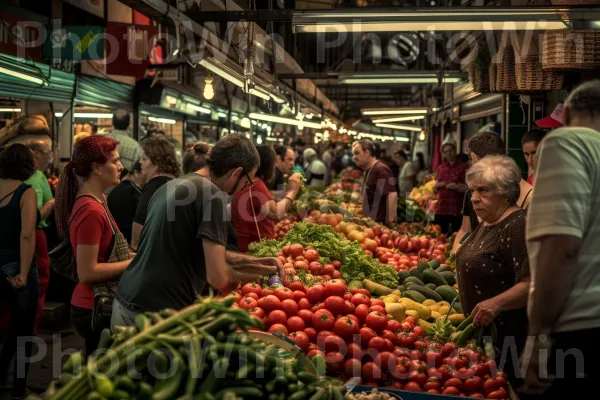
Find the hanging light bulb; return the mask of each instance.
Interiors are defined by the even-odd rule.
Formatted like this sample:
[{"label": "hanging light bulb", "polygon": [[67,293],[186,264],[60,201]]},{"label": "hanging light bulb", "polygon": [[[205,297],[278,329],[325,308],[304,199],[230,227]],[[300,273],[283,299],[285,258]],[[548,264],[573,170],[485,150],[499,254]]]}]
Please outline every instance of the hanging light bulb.
[{"label": "hanging light bulb", "polygon": [[205,79],[205,83],[204,88],[203,95],[205,99],[209,100],[213,98],[215,93],[214,94],[213,80],[212,76],[208,75],[206,75],[204,79]]},{"label": "hanging light bulb", "polygon": [[425,141],[426,137],[425,131],[421,131],[419,135],[419,140],[421,141]]}]

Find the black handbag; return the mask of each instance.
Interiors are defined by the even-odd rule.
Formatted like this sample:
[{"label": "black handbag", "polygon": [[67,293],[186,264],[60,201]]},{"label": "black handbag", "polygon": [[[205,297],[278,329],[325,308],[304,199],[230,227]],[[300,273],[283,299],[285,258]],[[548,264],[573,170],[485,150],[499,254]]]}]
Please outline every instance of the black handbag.
[{"label": "black handbag", "polygon": [[[56,273],[72,281],[78,282],[77,269],[77,265],[76,260],[71,243],[69,231],[71,222],[81,209],[81,206],[74,215],[70,219],[65,238],[60,244],[48,253],[51,266]],[[76,200],[82,197],[94,197],[87,195],[82,195],[76,199]]]}]

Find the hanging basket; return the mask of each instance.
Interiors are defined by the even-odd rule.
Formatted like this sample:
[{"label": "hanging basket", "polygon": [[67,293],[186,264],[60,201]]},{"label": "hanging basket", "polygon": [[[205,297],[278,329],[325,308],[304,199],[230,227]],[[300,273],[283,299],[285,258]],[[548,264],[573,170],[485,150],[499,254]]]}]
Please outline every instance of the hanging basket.
[{"label": "hanging basket", "polygon": [[533,54],[534,55],[529,55],[522,59],[515,65],[517,86],[519,91],[545,91],[558,90],[562,89],[564,81],[564,75],[561,71],[546,70],[542,70],[539,55]]},{"label": "hanging basket", "polygon": [[575,70],[600,68],[600,30],[566,30],[564,31],[549,31],[544,33],[542,39],[541,62],[543,70]]},{"label": "hanging basket", "polygon": [[517,91],[518,89],[516,81],[515,62],[515,53],[512,44],[507,42],[499,51],[496,61],[497,72],[496,91],[499,92],[510,92]]},{"label": "hanging basket", "polygon": [[490,91],[490,77],[489,68],[491,63],[489,49],[485,42],[485,41],[480,42],[476,53],[468,68],[469,78],[473,86],[474,90],[480,93],[486,93]]},{"label": "hanging basket", "polygon": [[488,72],[489,82],[489,91],[492,92],[496,92],[497,74],[497,64],[494,62],[490,64]]}]

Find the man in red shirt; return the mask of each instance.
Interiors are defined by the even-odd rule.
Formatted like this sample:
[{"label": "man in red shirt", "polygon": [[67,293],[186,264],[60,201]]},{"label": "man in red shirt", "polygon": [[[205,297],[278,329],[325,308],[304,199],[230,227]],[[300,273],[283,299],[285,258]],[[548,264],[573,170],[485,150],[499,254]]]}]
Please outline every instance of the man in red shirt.
[{"label": "man in red shirt", "polygon": [[457,160],[457,152],[455,143],[447,143],[443,145],[442,151],[444,162],[438,167],[437,174],[437,182],[434,189],[439,195],[435,211],[435,217],[434,222],[441,226],[442,232],[450,235],[459,229],[462,222],[462,218],[461,214],[464,194],[467,189],[465,182],[465,177],[468,165]]},{"label": "man in red shirt", "polygon": [[363,170],[365,174],[364,182],[361,191],[361,195],[363,203],[363,215],[370,218],[379,223],[385,223],[388,227],[392,227],[396,221],[398,196],[396,190],[395,178],[392,173],[389,167],[376,158],[375,146],[368,140],[363,139],[356,142],[352,145],[353,159],[357,166]]}]

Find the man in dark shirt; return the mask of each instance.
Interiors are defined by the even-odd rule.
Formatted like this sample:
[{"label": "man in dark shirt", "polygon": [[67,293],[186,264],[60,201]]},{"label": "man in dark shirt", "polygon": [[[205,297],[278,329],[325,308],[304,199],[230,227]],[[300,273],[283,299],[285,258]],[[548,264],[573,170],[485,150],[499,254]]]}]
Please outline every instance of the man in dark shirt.
[{"label": "man in dark shirt", "polygon": [[285,146],[276,146],[275,151],[277,156],[276,161],[276,165],[274,177],[272,181],[268,185],[269,190],[276,191],[282,190],[286,182],[285,177],[291,175],[295,160],[295,155],[294,151],[291,147]]},{"label": "man in dark shirt", "polygon": [[363,215],[391,227],[396,223],[397,203],[396,181],[389,167],[377,159],[374,144],[368,140],[363,139],[356,142],[352,145],[353,159],[357,166],[363,170],[365,174],[364,182],[361,191],[361,195],[363,203]]},{"label": "man in dark shirt", "polygon": [[255,281],[264,275],[279,274],[283,277],[283,265],[275,258],[257,258],[226,251],[228,218],[226,195],[234,193],[251,183],[259,164],[259,156],[254,146],[244,135],[227,135],[216,144],[212,150],[206,168],[172,181],[160,188],[151,201],[147,220],[142,233],[138,252],[121,278],[113,307],[112,327],[120,325],[132,325],[138,313],[168,308],[181,309],[192,304],[207,284],[223,293],[229,292],[240,283]]},{"label": "man in dark shirt", "polygon": [[146,178],[141,172],[141,167],[139,161],[135,163],[132,171],[124,170],[125,174],[121,177],[121,183],[112,190],[107,199],[107,203],[113,217],[119,228],[129,243],[131,243],[131,239],[133,220],[142,191],[142,188],[146,182]]}]

